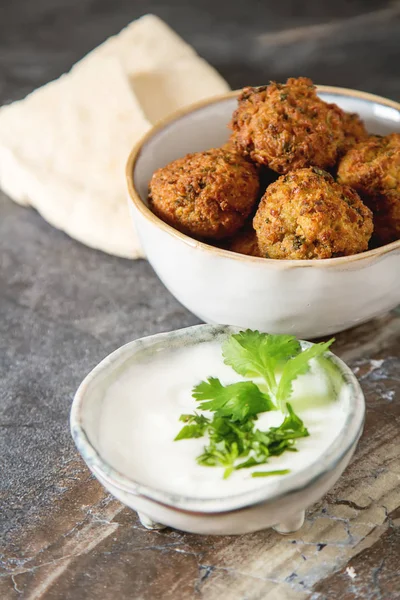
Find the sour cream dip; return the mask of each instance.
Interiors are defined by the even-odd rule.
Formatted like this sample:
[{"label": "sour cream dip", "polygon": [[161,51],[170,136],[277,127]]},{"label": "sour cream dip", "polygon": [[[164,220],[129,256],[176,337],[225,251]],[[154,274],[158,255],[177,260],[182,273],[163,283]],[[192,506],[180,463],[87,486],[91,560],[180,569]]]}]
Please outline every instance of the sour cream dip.
[{"label": "sour cream dip", "polygon": [[[332,394],[332,382],[316,360],[312,361],[310,372],[295,379],[290,403],[309,431],[310,437],[298,439],[296,443],[297,452],[286,452],[278,457],[271,457],[267,463],[253,468],[234,471],[228,479],[223,479],[224,467],[209,467],[198,465],[196,460],[207,442],[206,438],[173,440],[184,424],[178,420],[182,413],[192,413],[198,409],[198,404],[191,394],[194,385],[211,376],[219,378],[224,385],[245,380],[223,363],[221,343],[215,340],[171,350],[164,350],[148,358],[137,359],[125,368],[121,376],[106,389],[99,420],[98,448],[104,460],[123,474],[144,485],[167,492],[194,498],[218,498],[234,496],[259,487],[279,486],[279,482],[318,461],[342,430],[348,413],[349,393],[348,385],[343,384],[338,394]],[[281,425],[285,414],[277,410],[259,414],[256,426],[261,430]],[[252,479],[251,472],[290,469],[290,474]]]}]

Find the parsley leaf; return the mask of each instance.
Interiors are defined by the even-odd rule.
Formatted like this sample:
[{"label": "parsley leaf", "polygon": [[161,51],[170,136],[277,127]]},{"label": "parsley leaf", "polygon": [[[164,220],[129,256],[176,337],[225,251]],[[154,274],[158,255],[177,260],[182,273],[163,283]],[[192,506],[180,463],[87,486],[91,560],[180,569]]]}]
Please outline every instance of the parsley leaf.
[{"label": "parsley leaf", "polygon": [[[325,343],[315,344],[303,351],[300,343],[295,337],[288,335],[273,335],[247,330],[231,336],[223,345],[224,362],[242,376],[263,378],[266,383],[268,394],[262,392],[254,381],[242,381],[224,386],[218,378],[210,377],[193,388],[192,395],[199,403],[199,409],[213,412],[212,418],[208,418],[201,414],[183,415],[179,419],[185,423],[175,440],[206,437],[207,442],[201,455],[197,457],[198,464],[211,467],[224,466],[224,478],[229,477],[234,470],[249,468],[268,463],[271,457],[278,456],[287,451],[296,452],[296,439],[309,436],[309,432],[288,401],[293,391],[293,380],[309,371],[311,359],[317,359],[327,373],[331,384],[332,393],[337,396],[343,383],[343,379],[335,364],[324,355],[334,340]],[[257,414],[277,408],[271,397],[286,415],[281,424],[263,431],[256,428]],[[271,471],[260,471],[253,473],[251,477],[262,477],[289,473],[287,469]]]},{"label": "parsley leaf", "polygon": [[277,475],[284,475],[290,473],[290,469],[283,469],[283,470],[263,471],[257,471],[252,473],[252,477],[255,478],[261,477],[265,477]]},{"label": "parsley leaf", "polygon": [[300,375],[307,373],[309,369],[309,361],[324,354],[334,342],[334,338],[333,338],[327,342],[316,344],[305,350],[290,360],[285,364],[276,394],[276,399],[279,407],[283,407],[286,401],[290,396],[293,390],[293,381]]},{"label": "parsley leaf", "polygon": [[[287,409],[289,414],[285,417],[281,425],[277,427],[272,427],[265,432],[254,428],[256,419],[251,417],[239,422],[235,422],[229,417],[215,415],[212,420],[206,419],[204,435],[208,435],[209,441],[201,455],[196,458],[199,465],[212,467],[219,466],[224,467],[224,479],[228,478],[234,470],[252,467],[267,463],[270,457],[280,455],[286,451],[296,451],[295,444],[297,438],[309,436],[302,420],[294,412],[289,403]],[[246,459],[238,464],[237,459]],[[183,419],[187,419],[188,415],[183,415]],[[198,419],[198,414],[192,417]],[[182,436],[175,439],[183,439]]]},{"label": "parsley leaf", "polygon": [[303,421],[294,412],[292,406],[288,403],[286,403],[286,409],[288,413],[281,425],[278,427],[271,427],[268,434],[273,437],[275,442],[285,440],[291,440],[296,438],[309,436],[308,431],[304,425]]},{"label": "parsley leaf", "polygon": [[179,420],[183,422],[187,423],[180,431],[175,438],[175,442],[176,441],[183,439],[199,438],[204,436],[205,433],[210,420],[205,417],[206,416],[196,414],[192,415],[182,414]]},{"label": "parsley leaf", "polygon": [[[210,444],[204,448],[204,451],[197,459],[198,464],[205,466],[216,466],[220,465],[225,467],[223,478],[228,478],[233,471],[235,461],[239,456],[241,452],[246,452],[247,450],[240,444],[235,436],[224,437],[217,433],[213,432],[212,424],[209,431],[210,437]],[[229,428],[229,421],[224,419],[224,424]],[[216,420],[221,419],[216,416]]]},{"label": "parsley leaf", "polygon": [[235,470],[237,470],[245,468],[250,468],[254,466],[257,466],[261,464],[265,464],[267,461],[267,457],[266,455],[257,459],[256,455],[249,458],[245,461],[240,463],[235,466]]},{"label": "parsley leaf", "polygon": [[217,416],[229,416],[235,421],[240,421],[255,414],[276,408],[267,395],[262,393],[256,385],[250,381],[240,382],[223,386],[218,378],[209,377],[207,381],[203,381],[193,388],[193,396],[197,401],[201,402],[199,406],[201,410],[207,410],[214,411]]},{"label": "parsley leaf", "polygon": [[232,335],[229,339],[224,342],[222,347],[225,364],[229,365],[239,374],[246,377],[261,377],[265,379],[270,393],[275,394],[277,389],[276,374],[277,367],[283,364],[292,357],[298,355],[301,351],[301,347],[298,341],[294,336],[286,335],[274,335],[261,333],[257,330],[253,330],[248,330]]}]

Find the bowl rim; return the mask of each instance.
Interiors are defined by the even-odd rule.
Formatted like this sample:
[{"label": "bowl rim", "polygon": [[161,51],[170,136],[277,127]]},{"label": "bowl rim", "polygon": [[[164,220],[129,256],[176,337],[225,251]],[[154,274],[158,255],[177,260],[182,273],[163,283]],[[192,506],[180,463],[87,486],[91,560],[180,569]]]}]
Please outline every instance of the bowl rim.
[{"label": "bowl rim", "polygon": [[[135,168],[142,152],[147,144],[156,134],[180,119],[205,107],[237,97],[242,90],[234,90],[227,93],[202,100],[179,110],[159,121],[136,143],[130,153],[126,164],[125,173],[129,199],[145,219],[169,235],[189,246],[214,255],[246,263],[252,263],[284,268],[297,267],[327,268],[380,257],[395,250],[400,249],[400,239],[385,245],[353,255],[319,260],[311,259],[300,260],[288,259],[273,259],[246,255],[216,247],[197,240],[179,231],[166,223],[152,212],[145,204],[136,188],[134,181]],[[356,98],[390,107],[400,112],[400,103],[377,95],[348,88],[320,85],[316,85],[317,91],[319,92]]]},{"label": "bowl rim", "polygon": [[[339,358],[331,352],[326,353],[339,369],[346,383],[352,391],[346,420],[338,435],[316,461],[306,468],[292,474],[283,480],[278,490],[272,493],[268,486],[261,486],[243,493],[219,498],[195,498],[157,489],[148,485],[139,483],[109,464],[101,455],[86,433],[84,420],[85,400],[93,384],[106,378],[106,374],[111,372],[114,365],[122,368],[123,359],[127,360],[159,343],[164,345],[164,352],[173,340],[176,348],[206,342],[215,338],[243,330],[235,326],[202,324],[140,338],[122,346],[103,359],[85,378],[80,385],[74,397],[70,413],[70,424],[71,434],[77,447],[85,462],[100,481],[105,482],[127,494],[151,501],[159,505],[175,510],[195,514],[217,514],[236,511],[261,504],[274,502],[286,496],[306,489],[330,473],[338,466],[361,436],[365,417],[365,400],[360,384],[350,368]],[[307,346],[313,343],[303,341]]]}]

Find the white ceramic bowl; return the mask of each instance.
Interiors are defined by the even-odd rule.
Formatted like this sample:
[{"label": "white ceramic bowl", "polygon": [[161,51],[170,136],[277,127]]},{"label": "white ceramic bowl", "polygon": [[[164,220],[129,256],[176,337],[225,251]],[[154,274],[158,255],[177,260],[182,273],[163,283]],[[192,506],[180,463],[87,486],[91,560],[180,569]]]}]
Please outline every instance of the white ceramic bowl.
[{"label": "white ceramic bowl", "polygon": [[[167,525],[185,531],[204,534],[239,534],[258,530],[273,526],[282,533],[296,530],[302,525],[306,508],[321,498],[335,483],[346,467],[354,451],[363,428],[365,405],[363,393],[353,373],[340,359],[329,353],[351,390],[345,425],[331,445],[314,463],[301,471],[288,475],[280,484],[278,490],[267,485],[248,492],[230,497],[211,499],[189,498],[151,488],[127,477],[105,461],[99,451],[99,424],[103,401],[106,391],[124,372],[132,363],[144,356],[146,361],[151,360],[151,356],[175,348],[209,341],[217,337],[220,341],[237,331],[236,327],[201,325],[164,334],[160,334],[135,341],[123,346],[104,359],[84,380],[76,393],[71,410],[71,432],[78,449],[88,466],[101,483],[119,500],[138,512],[143,524],[150,528],[160,528]],[[136,393],[133,385],[132,394]]]},{"label": "white ceramic bowl", "polygon": [[[148,184],[154,171],[186,153],[203,150],[223,144],[229,136],[227,124],[236,105],[236,91],[222,97],[205,101],[175,115],[153,128],[134,149],[129,158],[126,171],[129,196],[129,207],[146,256],[163,283],[180,302],[204,321],[211,323],[222,323],[259,329],[273,333],[290,333],[303,338],[312,338],[337,332],[366,321],[395,307],[400,301],[400,241],[357,255],[324,260],[273,260],[247,256],[216,248],[188,237],[163,222],[149,210],[147,202]],[[400,104],[372,95],[351,90],[320,86],[318,90],[320,97],[329,102],[334,102],[347,111],[356,112],[364,119],[370,132],[384,134],[400,130]]]}]

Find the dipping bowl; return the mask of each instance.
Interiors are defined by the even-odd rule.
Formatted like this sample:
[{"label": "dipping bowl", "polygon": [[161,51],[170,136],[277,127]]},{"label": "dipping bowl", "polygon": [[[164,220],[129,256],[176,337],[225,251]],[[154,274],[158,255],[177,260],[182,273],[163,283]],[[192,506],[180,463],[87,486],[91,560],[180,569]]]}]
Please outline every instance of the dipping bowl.
[{"label": "dipping bowl", "polygon": [[[348,366],[332,354],[328,353],[338,368],[345,382],[350,388],[349,400],[347,404],[345,424],[332,443],[312,465],[288,475],[274,487],[266,485],[244,493],[224,498],[192,498],[173,494],[144,485],[128,477],[106,461],[99,450],[99,425],[103,403],[107,389],[135,362],[143,360],[148,361],[164,352],[214,340],[222,341],[239,330],[228,326],[200,325],[180,330],[156,335],[128,343],[111,354],[92,370],[80,385],[73,402],[70,419],[72,435],[78,449],[89,468],[106,489],[123,503],[138,512],[143,525],[149,528],[160,528],[168,526],[185,531],[202,534],[240,534],[272,527],[283,534],[298,530],[303,523],[305,509],[323,497],[336,482],[351,459],[363,428],[365,409],[363,393],[357,380]],[[308,342],[302,342],[302,346],[309,346]],[[132,395],[136,391],[132,385]]]}]

